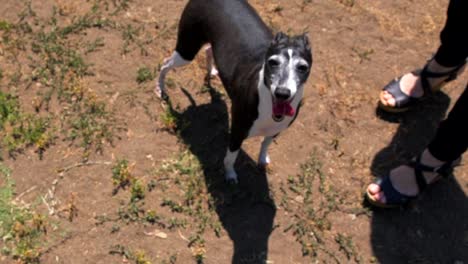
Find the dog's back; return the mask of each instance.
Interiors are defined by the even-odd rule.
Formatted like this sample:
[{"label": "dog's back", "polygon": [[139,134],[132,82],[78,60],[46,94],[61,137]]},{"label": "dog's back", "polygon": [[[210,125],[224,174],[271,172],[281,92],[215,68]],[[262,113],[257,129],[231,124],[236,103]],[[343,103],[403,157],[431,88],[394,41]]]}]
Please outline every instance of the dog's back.
[{"label": "dog's back", "polygon": [[[185,60],[192,60],[200,49],[202,45],[209,42],[212,45],[215,61],[219,69],[220,76],[229,94],[229,88],[234,80],[234,75],[238,79],[238,72],[250,72],[254,69],[246,69],[245,67],[255,67],[262,63],[265,57],[266,51],[273,37],[270,30],[261,19],[253,8],[244,0],[190,0],[183,12],[179,26],[178,38],[176,50]],[[238,69],[242,66],[242,70]]]}]

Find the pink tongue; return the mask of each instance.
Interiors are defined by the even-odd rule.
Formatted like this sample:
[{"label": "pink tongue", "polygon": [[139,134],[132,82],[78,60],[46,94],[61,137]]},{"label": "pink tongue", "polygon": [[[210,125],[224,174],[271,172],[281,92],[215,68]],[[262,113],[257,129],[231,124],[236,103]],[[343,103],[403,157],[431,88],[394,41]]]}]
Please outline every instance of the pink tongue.
[{"label": "pink tongue", "polygon": [[295,112],[295,111],[291,105],[287,102],[278,102],[273,104],[273,114],[276,116],[280,116],[285,115],[290,116],[294,116]]}]

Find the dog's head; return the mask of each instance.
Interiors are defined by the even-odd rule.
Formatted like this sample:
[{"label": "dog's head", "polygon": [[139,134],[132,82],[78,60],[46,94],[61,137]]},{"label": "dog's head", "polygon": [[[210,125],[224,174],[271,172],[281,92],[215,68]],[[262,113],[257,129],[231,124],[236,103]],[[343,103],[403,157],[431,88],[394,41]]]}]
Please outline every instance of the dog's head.
[{"label": "dog's head", "polygon": [[266,55],[264,66],[264,83],[271,93],[273,102],[273,118],[280,119],[286,115],[294,115],[295,111],[289,104],[294,98],[297,93],[303,86],[309,76],[312,64],[312,55],[309,40],[306,34],[291,37],[279,31],[272,41]]}]

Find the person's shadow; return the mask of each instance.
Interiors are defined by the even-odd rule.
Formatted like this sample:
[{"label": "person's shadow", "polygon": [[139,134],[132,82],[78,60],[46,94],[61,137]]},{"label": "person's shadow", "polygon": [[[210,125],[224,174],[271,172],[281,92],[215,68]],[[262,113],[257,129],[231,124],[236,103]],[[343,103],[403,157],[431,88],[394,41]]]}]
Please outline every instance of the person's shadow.
[{"label": "person's shadow", "polygon": [[224,180],[224,172],[223,161],[228,145],[229,118],[227,106],[221,95],[207,82],[206,87],[212,101],[198,106],[190,93],[182,88],[183,92],[192,104],[182,113],[175,111],[169,102],[169,109],[176,118],[178,128],[177,132],[183,142],[198,159],[202,167],[207,187],[215,201],[217,214],[224,228],[228,233],[234,244],[234,254],[232,258],[232,263],[265,263],[268,255],[268,240],[273,228],[273,221],[276,211],[276,207],[270,195],[267,179],[266,172],[258,168],[256,164],[246,153],[241,150],[236,163],[236,168],[239,178],[239,185],[229,185]]},{"label": "person's shadow", "polygon": [[[373,252],[379,263],[456,263],[456,261],[468,262],[468,201],[461,187],[454,177],[449,178],[431,186],[411,205],[406,208],[398,209],[374,209],[372,216],[371,233],[371,240]],[[443,93],[439,93],[434,97],[406,113],[397,115],[386,114],[379,110],[376,111],[379,117],[392,122],[398,121],[400,125],[390,144],[379,152],[374,158],[371,167],[372,173],[376,176],[385,176],[391,169],[409,161],[412,157],[419,154],[427,145],[435,135],[439,122],[444,118],[451,99]]]}]

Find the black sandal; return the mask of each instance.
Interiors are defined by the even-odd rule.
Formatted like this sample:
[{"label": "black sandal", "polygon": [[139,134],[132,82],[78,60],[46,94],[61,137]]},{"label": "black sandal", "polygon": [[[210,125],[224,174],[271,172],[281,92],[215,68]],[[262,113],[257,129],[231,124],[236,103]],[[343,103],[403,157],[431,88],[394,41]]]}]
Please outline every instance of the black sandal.
[{"label": "black sandal", "polygon": [[[404,112],[408,110],[420,101],[425,98],[429,96],[434,94],[434,92],[440,90],[441,87],[447,83],[456,79],[459,73],[460,69],[464,67],[466,63],[464,63],[449,71],[441,73],[432,72],[428,70],[428,63],[419,74],[421,81],[422,87],[424,92],[423,96],[418,98],[409,96],[402,91],[400,85],[400,81],[402,77],[393,80],[382,89],[391,94],[395,99],[395,106],[390,106],[384,105],[379,99],[379,108],[388,112],[395,113]],[[428,78],[439,78],[442,77],[447,77],[438,89],[433,89],[430,85]]]},{"label": "black sandal", "polygon": [[[384,203],[372,198],[372,196],[369,192],[369,190],[366,191],[366,199],[374,206],[384,208],[395,208],[400,207],[406,205],[411,201],[418,197],[430,183],[427,183],[425,178],[422,172],[434,172],[439,174],[439,177],[447,178],[448,176],[452,174],[454,167],[459,165],[462,159],[460,158],[454,161],[448,162],[438,167],[431,167],[420,163],[421,155],[406,165],[414,169],[417,184],[419,190],[418,195],[412,196],[406,195],[401,193],[395,189],[390,179],[390,174],[389,174],[382,178],[378,179],[375,183],[380,186],[381,192],[383,192],[387,201]],[[436,182],[437,178],[432,181],[432,182]]]}]

